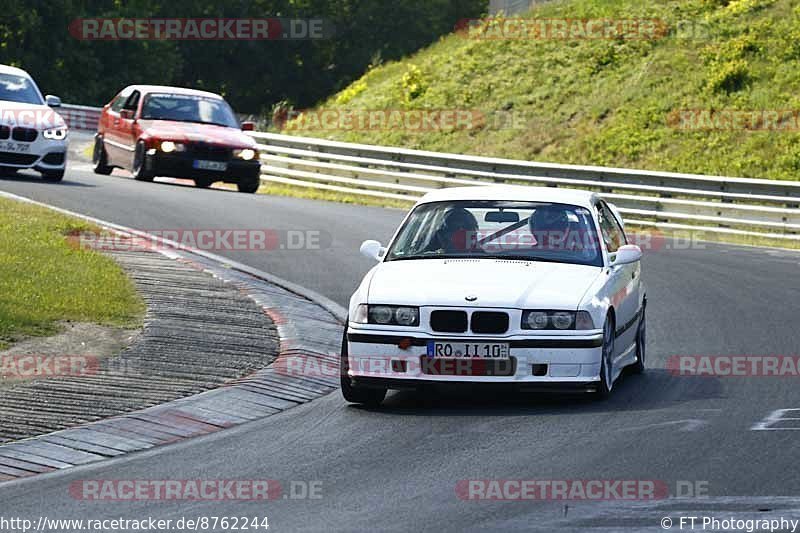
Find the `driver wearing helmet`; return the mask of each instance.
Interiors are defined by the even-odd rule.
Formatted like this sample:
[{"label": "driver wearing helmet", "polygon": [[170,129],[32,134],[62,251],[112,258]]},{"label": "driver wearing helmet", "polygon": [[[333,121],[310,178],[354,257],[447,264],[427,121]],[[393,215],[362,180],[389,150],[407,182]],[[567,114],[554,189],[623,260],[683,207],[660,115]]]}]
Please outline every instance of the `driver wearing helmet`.
[{"label": "driver wearing helmet", "polygon": [[535,239],[537,248],[544,248],[549,250],[558,249],[563,249],[570,230],[570,222],[566,210],[562,207],[548,205],[537,208],[529,220],[529,228]]},{"label": "driver wearing helmet", "polygon": [[433,236],[427,249],[430,251],[440,251],[446,253],[462,253],[474,248],[474,242],[477,236],[478,226],[477,220],[473,214],[464,208],[456,207],[448,210],[444,216],[442,224]]}]

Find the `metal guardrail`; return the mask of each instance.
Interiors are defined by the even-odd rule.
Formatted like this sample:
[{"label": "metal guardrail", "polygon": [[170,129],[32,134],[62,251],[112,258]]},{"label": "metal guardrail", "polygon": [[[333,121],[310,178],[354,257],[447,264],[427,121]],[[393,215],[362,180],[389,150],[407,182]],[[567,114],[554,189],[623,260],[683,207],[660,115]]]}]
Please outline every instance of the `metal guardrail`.
[{"label": "metal guardrail", "polygon": [[86,131],[97,131],[98,123],[102,109],[100,108],[67,104],[65,104],[56,110],[64,119],[70,129]]},{"label": "metal guardrail", "polygon": [[793,240],[800,240],[800,182],[710,176],[601,167],[552,164],[384,147],[266,133],[255,133],[262,155],[262,178],[272,182],[391,199],[414,201],[426,192],[444,187],[495,184],[512,184],[575,188],[595,190],[617,206],[629,225]]},{"label": "metal guardrail", "polygon": [[[321,139],[255,132],[253,136],[260,142],[263,181],[382,198],[413,202],[429,191],[452,186],[475,186],[491,184],[515,184],[588,189],[596,191],[617,205],[628,225],[800,241],[800,182],[712,176],[603,167],[566,165],[453,154],[340,142]],[[63,105],[59,111],[71,128],[92,131],[96,129],[101,109],[87,106]]]}]

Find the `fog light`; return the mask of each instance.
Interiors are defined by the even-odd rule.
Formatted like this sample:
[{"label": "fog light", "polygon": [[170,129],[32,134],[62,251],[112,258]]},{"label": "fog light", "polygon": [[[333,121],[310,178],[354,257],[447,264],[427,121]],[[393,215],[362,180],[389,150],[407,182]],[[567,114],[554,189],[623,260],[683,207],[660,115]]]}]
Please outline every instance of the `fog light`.
[{"label": "fog light", "polygon": [[238,157],[243,160],[247,161],[252,160],[256,156],[256,152],[254,150],[250,149],[243,149],[239,151],[238,152]]},{"label": "fog light", "polygon": [[166,153],[170,153],[176,150],[176,146],[174,142],[170,141],[163,141],[161,144],[161,150]]}]

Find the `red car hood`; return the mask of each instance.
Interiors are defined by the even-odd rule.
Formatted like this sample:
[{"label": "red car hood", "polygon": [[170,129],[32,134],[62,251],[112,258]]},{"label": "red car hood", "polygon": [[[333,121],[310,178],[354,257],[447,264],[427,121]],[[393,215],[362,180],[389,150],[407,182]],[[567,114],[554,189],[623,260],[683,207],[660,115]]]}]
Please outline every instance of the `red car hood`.
[{"label": "red car hood", "polygon": [[140,120],[139,124],[144,135],[160,140],[169,140],[177,142],[205,142],[239,148],[254,148],[256,144],[254,139],[240,130],[216,125],[160,120]]}]

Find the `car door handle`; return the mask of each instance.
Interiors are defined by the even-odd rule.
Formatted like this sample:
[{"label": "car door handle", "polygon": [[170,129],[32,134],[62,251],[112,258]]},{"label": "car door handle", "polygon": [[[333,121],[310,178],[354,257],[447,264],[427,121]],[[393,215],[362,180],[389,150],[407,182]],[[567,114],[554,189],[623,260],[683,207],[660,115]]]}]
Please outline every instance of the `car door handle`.
[{"label": "car door handle", "polygon": [[631,278],[635,280],[637,276],[637,275],[636,271],[633,271],[631,277]]}]

